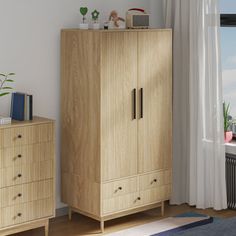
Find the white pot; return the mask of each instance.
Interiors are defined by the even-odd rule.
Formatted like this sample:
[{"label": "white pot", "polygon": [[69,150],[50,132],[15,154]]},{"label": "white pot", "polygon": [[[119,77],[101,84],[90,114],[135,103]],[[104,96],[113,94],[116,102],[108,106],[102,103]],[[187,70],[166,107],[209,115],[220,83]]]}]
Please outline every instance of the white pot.
[{"label": "white pot", "polygon": [[89,27],[90,26],[86,23],[80,23],[79,28],[82,29],[88,29]]},{"label": "white pot", "polygon": [[97,30],[100,29],[100,24],[98,23],[93,23],[93,29]]}]

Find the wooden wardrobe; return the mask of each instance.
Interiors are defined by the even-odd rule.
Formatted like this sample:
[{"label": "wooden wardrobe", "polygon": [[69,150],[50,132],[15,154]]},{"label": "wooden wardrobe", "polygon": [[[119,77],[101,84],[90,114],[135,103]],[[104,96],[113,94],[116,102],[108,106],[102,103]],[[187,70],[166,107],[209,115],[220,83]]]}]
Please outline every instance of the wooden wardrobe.
[{"label": "wooden wardrobe", "polygon": [[72,211],[80,213],[100,221],[103,231],[104,221],[160,206],[164,215],[164,201],[169,199],[171,194],[172,168],[172,31],[167,29],[133,30],[90,30],[64,29],[61,36],[61,135],[62,201],[70,206],[70,218]]}]

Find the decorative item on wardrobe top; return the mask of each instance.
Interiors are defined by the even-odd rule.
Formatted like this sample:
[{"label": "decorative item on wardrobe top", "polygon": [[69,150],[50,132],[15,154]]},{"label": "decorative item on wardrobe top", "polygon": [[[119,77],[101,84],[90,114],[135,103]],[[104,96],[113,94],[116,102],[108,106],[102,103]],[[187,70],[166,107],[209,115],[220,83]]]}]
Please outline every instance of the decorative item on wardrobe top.
[{"label": "decorative item on wardrobe top", "polygon": [[100,25],[98,19],[100,12],[99,13],[96,9],[90,14],[92,15],[93,25],[93,29],[99,29],[100,27]]},{"label": "decorative item on wardrobe top", "polygon": [[149,19],[150,15],[146,13],[147,12],[143,9],[135,8],[131,8],[133,9],[129,9],[126,14],[126,27],[132,29],[145,29],[149,28]]},{"label": "decorative item on wardrobe top", "polygon": [[83,18],[82,19],[82,23],[80,23],[80,29],[88,29],[89,28],[89,24],[87,22],[86,16],[88,12],[88,8],[86,7],[81,7],[80,10],[80,12]]}]

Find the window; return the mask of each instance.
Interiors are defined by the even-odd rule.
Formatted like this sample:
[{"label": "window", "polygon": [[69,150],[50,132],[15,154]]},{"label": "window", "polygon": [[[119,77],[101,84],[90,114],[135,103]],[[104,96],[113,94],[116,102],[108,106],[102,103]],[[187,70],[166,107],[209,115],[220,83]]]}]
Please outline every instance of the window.
[{"label": "window", "polygon": [[221,0],[221,52],[222,56],[223,90],[223,98],[226,104],[230,104],[230,115],[232,118],[232,122],[235,123],[231,128],[234,132],[236,136],[236,2],[236,1],[228,0]]}]

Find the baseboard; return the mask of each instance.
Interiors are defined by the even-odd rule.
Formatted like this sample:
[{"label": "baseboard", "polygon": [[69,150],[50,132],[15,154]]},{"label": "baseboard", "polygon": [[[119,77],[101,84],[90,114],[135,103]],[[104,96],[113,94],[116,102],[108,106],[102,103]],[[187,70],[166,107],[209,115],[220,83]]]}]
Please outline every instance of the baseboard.
[{"label": "baseboard", "polygon": [[68,207],[62,207],[64,208],[60,208],[56,209],[56,217],[58,217],[68,215]]}]

